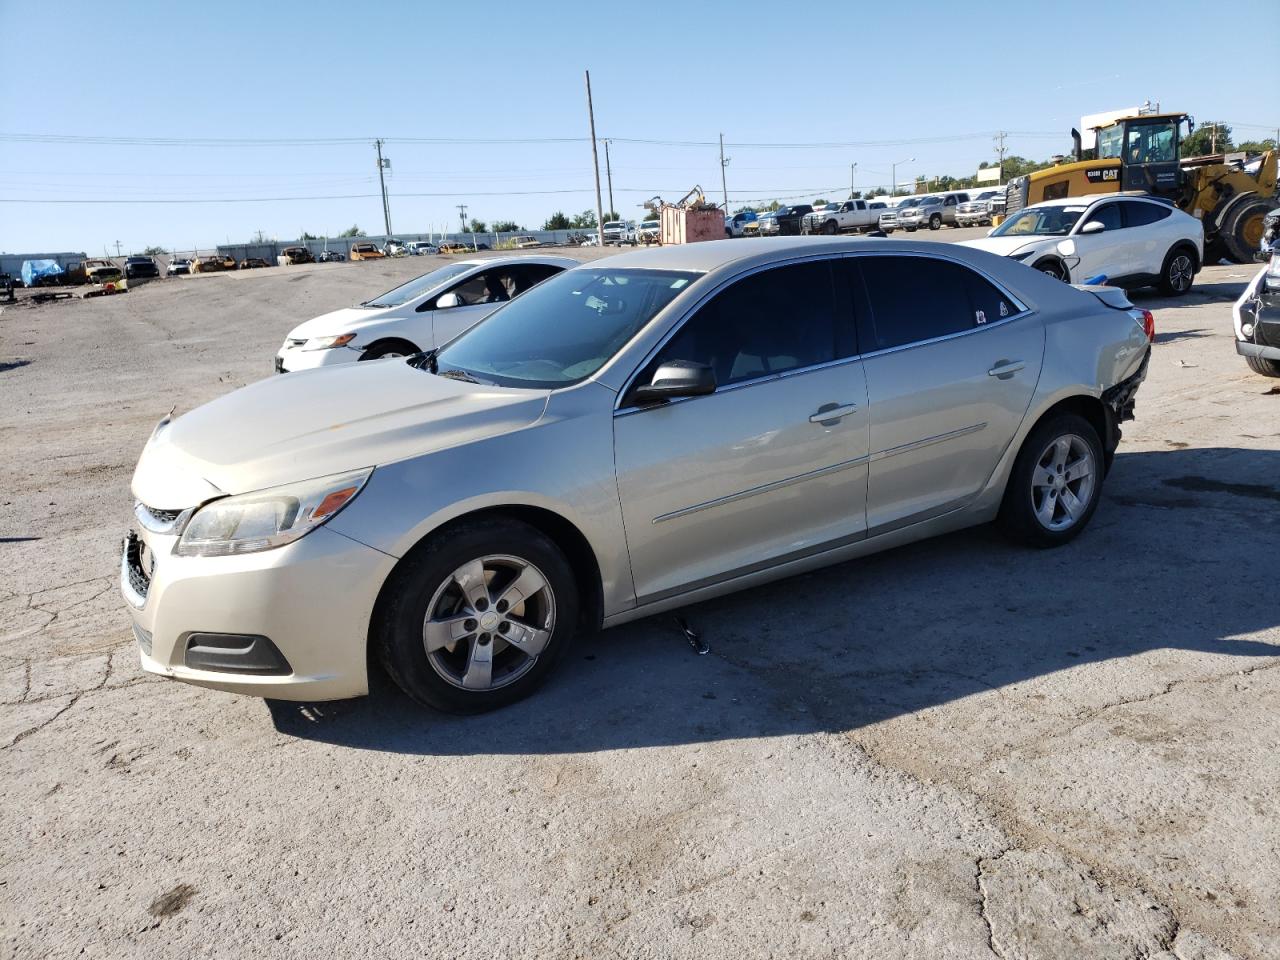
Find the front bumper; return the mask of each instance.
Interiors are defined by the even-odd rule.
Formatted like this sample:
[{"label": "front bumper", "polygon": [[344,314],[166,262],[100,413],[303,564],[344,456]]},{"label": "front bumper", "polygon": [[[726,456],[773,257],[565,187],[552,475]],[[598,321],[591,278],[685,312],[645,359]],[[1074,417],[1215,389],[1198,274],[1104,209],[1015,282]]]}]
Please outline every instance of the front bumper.
[{"label": "front bumper", "polygon": [[[366,649],[370,618],[377,594],[397,560],[323,526],[295,542],[276,549],[237,556],[198,558],[172,555],[175,537],[143,532],[140,539],[156,559],[149,576],[140,572],[134,540],[127,539],[121,561],[121,590],[128,607],[144,671],[212,689],[287,700],[322,700],[348,698],[368,693]],[[252,659],[267,649],[264,638],[285,663],[275,670],[199,669],[188,666],[188,658],[228,662],[230,654],[209,651],[225,637],[241,638]]]},{"label": "front bumper", "polygon": [[1236,350],[1239,355],[1270,359],[1280,361],[1280,347],[1271,346],[1236,340]]},{"label": "front bumper", "polygon": [[314,350],[284,347],[275,355],[275,373],[295,372],[300,370],[313,369],[358,361],[362,356],[364,347],[349,345],[342,347]]}]

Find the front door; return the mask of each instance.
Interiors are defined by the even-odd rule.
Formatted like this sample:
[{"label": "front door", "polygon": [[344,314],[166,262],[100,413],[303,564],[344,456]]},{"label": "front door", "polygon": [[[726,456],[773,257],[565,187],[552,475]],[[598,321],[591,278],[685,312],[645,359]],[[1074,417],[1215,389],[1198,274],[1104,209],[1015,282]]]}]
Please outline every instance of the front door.
[{"label": "front door", "polygon": [[983,489],[1023,420],[1038,379],[1044,348],[1044,331],[1039,319],[974,271],[953,262],[921,256],[881,257],[854,257],[866,287],[858,324],[871,412],[867,512],[869,533],[873,535],[943,514],[963,506]]},{"label": "front door", "polygon": [[[1079,261],[1071,270],[1070,281],[1078,283],[1100,276],[1113,279],[1129,275],[1135,269],[1129,246],[1129,238],[1124,229],[1124,224],[1119,201],[1110,201],[1093,206],[1077,222],[1071,239]],[[1105,229],[1095,233],[1083,233],[1083,228],[1092,222],[1099,222]]]},{"label": "front door", "polygon": [[634,407],[624,398],[614,420],[615,464],[636,595],[642,604],[862,538],[864,534],[868,426],[865,379],[856,354],[846,288],[837,293],[830,263],[820,260],[763,271],[734,282],[698,309],[651,359],[636,379],[645,384],[662,361],[685,360],[711,365],[719,384],[715,393],[645,408]]}]

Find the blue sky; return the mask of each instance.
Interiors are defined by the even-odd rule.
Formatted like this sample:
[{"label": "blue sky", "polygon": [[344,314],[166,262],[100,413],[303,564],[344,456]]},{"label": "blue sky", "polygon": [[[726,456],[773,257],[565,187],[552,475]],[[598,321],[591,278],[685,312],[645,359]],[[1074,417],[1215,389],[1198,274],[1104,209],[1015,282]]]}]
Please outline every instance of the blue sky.
[{"label": "blue sky", "polygon": [[[990,131],[1009,130],[1009,151],[1037,158],[1070,149],[1068,132],[1081,115],[1152,100],[1196,117],[1237,123],[1237,138],[1270,136],[1280,121],[1280,101],[1267,77],[1274,47],[1275,0],[1233,0],[1229,23],[1258,25],[1210,42],[1215,56],[1230,54],[1222,69],[1206,69],[1203,24],[1220,6],[1179,0],[1066,6],[1033,2],[946,3],[600,2],[373,3],[350,0],[283,4],[226,0],[210,5],[137,2],[110,5],[59,2],[55,20],[87,28],[59,31],[55,47],[33,42],[23,28],[38,7],[0,0],[0,22],[7,24],[0,73],[5,108],[0,133],[187,140],[355,139],[328,144],[117,144],[0,139],[0,251],[139,249],[149,244],[185,248],[246,239],[256,231],[290,240],[302,230],[334,234],[354,223],[380,234],[382,221],[372,139],[389,139],[393,229],[405,233],[456,225],[458,202],[480,219],[509,218],[535,229],[557,208],[570,213],[595,206],[582,70],[591,69],[598,137],[611,137],[615,207],[631,218],[655,192],[674,200],[696,182],[720,198],[717,147],[630,143],[626,139],[711,142],[726,135],[730,201],[840,193],[853,180],[861,188],[888,182],[894,160],[900,181],[920,175],[965,174],[994,157]],[[576,138],[562,143],[403,143],[398,138],[513,141]],[[882,145],[788,148],[744,144],[882,143]],[[355,198],[242,202],[246,199],[347,196]],[[124,203],[46,203],[89,199]]]}]

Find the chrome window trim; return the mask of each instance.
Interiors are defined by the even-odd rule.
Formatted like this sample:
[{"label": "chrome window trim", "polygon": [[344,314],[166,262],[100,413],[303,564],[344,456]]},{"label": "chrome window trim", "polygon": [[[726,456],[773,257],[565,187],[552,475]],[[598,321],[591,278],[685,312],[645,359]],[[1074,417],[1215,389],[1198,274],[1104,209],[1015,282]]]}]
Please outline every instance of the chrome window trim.
[{"label": "chrome window trim", "polygon": [[854,355],[718,387],[713,395],[730,392],[736,389],[924,346],[943,342],[998,327],[1035,313],[1003,284],[984,270],[943,252],[899,251],[885,254],[867,250],[804,255],[759,265],[725,280],[707,292],[695,303],[688,307],[627,378],[615,401],[614,417],[624,416],[701,398],[683,397],[652,406],[622,406],[623,400],[635,384],[636,379],[651,361],[683,327],[700,308],[730,285],[765,270],[808,262],[882,256],[911,257],[948,262],[972,271],[992,285],[1014,305],[1016,311],[1008,317],[953,333]]}]

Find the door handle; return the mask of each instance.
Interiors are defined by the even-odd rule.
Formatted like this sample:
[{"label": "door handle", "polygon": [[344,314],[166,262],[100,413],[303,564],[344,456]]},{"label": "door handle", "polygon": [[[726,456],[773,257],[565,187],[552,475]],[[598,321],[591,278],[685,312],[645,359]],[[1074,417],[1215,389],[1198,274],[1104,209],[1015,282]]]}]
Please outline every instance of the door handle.
[{"label": "door handle", "polygon": [[992,368],[988,370],[988,375],[1002,379],[1006,379],[1025,368],[1025,362],[1021,361],[999,361]]},{"label": "door handle", "polygon": [[809,417],[809,423],[826,425],[834,423],[842,418],[855,412],[857,408],[856,404],[837,405],[833,403],[824,405],[816,412]]}]

